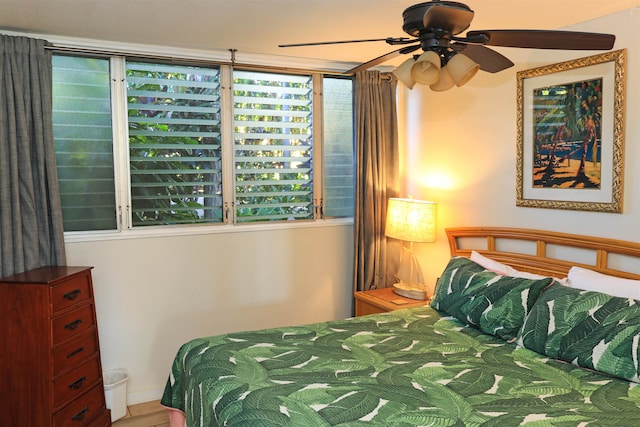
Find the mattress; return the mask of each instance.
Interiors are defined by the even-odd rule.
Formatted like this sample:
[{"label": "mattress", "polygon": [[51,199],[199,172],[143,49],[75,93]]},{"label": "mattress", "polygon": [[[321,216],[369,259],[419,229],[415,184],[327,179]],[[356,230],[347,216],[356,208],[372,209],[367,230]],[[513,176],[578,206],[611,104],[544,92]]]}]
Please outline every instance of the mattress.
[{"label": "mattress", "polygon": [[640,425],[640,390],[638,384],[552,359],[481,331],[428,306],[315,324],[226,334],[189,341],[180,348],[175,357],[161,403],[173,411],[172,419],[190,426],[446,426],[516,426],[584,425],[631,426]]}]

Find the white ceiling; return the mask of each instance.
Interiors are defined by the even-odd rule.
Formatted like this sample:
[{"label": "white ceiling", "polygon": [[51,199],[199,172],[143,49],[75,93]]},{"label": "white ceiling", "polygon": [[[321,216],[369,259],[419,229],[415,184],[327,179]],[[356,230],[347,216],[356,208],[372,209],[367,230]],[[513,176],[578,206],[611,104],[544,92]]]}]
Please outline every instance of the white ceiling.
[{"label": "white ceiling", "polygon": [[[401,30],[403,9],[419,2],[414,0],[0,0],[0,30],[99,40],[146,44],[203,50],[223,50],[234,49],[246,54],[261,54],[352,62],[363,62],[396,49],[381,42],[309,47],[279,48],[277,44],[406,36]],[[476,13],[470,29],[557,29],[630,8],[640,6],[640,0],[465,0]]]}]

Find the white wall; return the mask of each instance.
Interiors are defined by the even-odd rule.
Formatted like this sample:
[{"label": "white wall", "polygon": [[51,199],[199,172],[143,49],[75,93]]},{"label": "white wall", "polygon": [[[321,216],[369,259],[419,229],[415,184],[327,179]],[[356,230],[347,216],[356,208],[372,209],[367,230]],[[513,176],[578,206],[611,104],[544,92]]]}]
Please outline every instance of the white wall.
[{"label": "white wall", "polygon": [[600,236],[640,242],[640,130],[640,9],[636,8],[566,28],[570,30],[614,33],[617,37],[614,49],[627,48],[626,95],[626,141],[624,151],[624,207],[623,214],[516,207],[516,71],[602,53],[591,51],[575,52],[504,48],[497,49],[515,63],[515,67],[496,74],[480,72],[466,86],[439,93],[417,85],[410,91],[405,88],[399,89],[400,115],[403,125],[401,134],[407,195],[438,202],[438,234],[436,244],[415,244],[428,283],[431,287],[449,258],[449,250],[443,228],[476,225],[526,227]]},{"label": "white wall", "polygon": [[192,338],[236,331],[315,322],[351,316],[352,292],[353,224],[310,224],[301,227],[289,228],[263,226],[259,229],[244,227],[247,231],[185,236],[142,238],[66,243],[68,265],[94,265],[93,275],[103,369],[125,368],[129,372],[128,403],[133,404],[159,399],[167,379],[171,363],[180,345]]}]

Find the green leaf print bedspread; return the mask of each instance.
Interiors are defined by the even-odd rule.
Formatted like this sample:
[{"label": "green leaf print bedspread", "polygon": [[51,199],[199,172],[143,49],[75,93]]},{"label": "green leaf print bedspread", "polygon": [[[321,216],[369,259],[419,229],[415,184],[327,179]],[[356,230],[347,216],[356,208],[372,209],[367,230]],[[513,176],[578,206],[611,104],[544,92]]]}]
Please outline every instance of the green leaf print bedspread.
[{"label": "green leaf print bedspread", "polygon": [[640,426],[640,389],[637,384],[552,360],[467,326],[428,307],[423,307],[316,324],[228,334],[190,341],[181,347],[175,358],[161,404],[185,412],[187,426],[515,426]]}]

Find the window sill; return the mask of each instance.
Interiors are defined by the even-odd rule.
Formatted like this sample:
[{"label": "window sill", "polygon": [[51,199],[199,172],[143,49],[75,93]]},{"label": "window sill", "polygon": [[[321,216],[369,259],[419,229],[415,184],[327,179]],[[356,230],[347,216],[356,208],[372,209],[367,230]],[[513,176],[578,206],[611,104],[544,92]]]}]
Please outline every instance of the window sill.
[{"label": "window sill", "polygon": [[353,218],[338,218],[322,220],[310,221],[287,222],[250,224],[230,225],[203,225],[181,226],[167,226],[149,227],[120,231],[115,230],[105,231],[75,232],[66,232],[64,236],[65,243],[135,239],[144,239],[177,236],[202,235],[225,233],[240,233],[275,230],[302,228],[312,228],[332,226],[340,226],[353,225],[354,221]]}]

